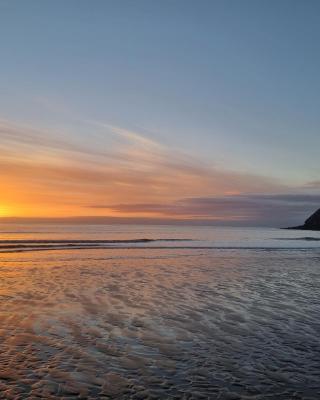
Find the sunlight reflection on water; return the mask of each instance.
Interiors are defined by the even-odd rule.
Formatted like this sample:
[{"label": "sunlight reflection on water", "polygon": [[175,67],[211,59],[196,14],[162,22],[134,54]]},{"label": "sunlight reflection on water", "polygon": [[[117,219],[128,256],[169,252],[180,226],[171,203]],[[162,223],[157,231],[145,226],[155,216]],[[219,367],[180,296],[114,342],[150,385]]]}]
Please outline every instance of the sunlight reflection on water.
[{"label": "sunlight reflection on water", "polygon": [[[0,398],[89,398],[157,399],[161,398],[258,399],[318,399],[320,391],[319,378],[320,345],[318,335],[320,330],[319,269],[320,253],[318,248],[302,250],[264,251],[259,250],[153,249],[91,249],[20,253],[4,253],[0,255],[0,313],[1,319]],[[128,237],[123,232],[117,236]]]}]

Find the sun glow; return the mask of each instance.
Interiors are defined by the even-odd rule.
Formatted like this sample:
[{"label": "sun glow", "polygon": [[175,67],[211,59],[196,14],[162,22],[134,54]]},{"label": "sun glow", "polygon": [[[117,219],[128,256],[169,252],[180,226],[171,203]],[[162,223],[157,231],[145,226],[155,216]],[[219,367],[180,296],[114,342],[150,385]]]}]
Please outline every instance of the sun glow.
[{"label": "sun glow", "polygon": [[0,217],[6,217],[10,215],[10,211],[8,207],[4,205],[0,205]]}]

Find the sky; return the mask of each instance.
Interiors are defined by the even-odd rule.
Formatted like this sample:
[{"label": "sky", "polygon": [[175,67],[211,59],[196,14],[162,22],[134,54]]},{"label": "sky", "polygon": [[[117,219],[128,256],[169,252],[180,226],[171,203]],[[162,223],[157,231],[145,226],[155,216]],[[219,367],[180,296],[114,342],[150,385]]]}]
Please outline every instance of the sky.
[{"label": "sky", "polygon": [[190,221],[194,223],[277,226],[301,222],[320,205],[320,112],[320,48],[320,1],[274,0],[164,0],[160,1],[86,0],[28,0],[0,0],[0,217],[56,218],[61,217],[103,217],[136,221]]}]

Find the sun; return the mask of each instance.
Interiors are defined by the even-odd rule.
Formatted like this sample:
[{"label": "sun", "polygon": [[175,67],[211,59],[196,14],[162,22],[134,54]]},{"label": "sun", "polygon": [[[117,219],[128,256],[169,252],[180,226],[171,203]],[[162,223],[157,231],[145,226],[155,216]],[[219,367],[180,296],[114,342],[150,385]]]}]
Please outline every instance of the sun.
[{"label": "sun", "polygon": [[10,212],[9,213],[9,209],[8,207],[4,205],[0,205],[0,217],[4,217],[9,216]]}]

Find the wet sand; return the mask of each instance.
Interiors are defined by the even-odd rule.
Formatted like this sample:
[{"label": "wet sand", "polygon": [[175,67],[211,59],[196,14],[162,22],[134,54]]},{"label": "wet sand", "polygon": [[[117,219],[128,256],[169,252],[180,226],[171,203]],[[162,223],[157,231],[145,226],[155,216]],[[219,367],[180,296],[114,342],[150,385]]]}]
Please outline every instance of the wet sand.
[{"label": "wet sand", "polygon": [[7,254],[0,254],[0,338],[1,342],[0,363],[0,399],[257,399],[320,399],[320,298],[320,257],[315,251],[264,252],[244,250],[140,249],[85,249]]}]

